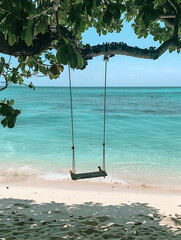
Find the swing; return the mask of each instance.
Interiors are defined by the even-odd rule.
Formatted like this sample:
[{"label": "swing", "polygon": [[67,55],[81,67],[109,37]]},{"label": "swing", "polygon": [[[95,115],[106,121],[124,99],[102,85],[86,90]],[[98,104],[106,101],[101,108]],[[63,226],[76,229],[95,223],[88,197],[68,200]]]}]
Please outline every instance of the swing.
[{"label": "swing", "polygon": [[71,179],[74,180],[84,179],[102,177],[106,177],[107,175],[106,171],[105,170],[105,136],[106,110],[106,89],[107,71],[107,67],[108,57],[106,56],[104,56],[105,66],[105,78],[104,97],[104,123],[103,140],[103,144],[102,142],[103,148],[103,159],[102,170],[100,166],[98,166],[98,171],[92,172],[78,173],[78,174],[76,173],[75,162],[75,153],[74,138],[74,134],[73,117],[73,113],[72,94],[71,79],[70,70],[70,64],[69,67],[69,81],[70,97],[71,115],[72,134],[72,170],[69,171],[71,176]]}]

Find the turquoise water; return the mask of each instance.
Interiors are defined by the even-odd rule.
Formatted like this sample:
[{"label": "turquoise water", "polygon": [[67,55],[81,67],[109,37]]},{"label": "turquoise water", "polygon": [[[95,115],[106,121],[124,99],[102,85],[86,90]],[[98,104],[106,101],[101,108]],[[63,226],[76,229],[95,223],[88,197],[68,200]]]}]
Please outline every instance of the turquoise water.
[{"label": "turquoise water", "polygon": [[[181,88],[107,88],[107,95],[106,145],[106,169],[109,175],[104,181],[116,181],[125,184],[133,183],[153,185],[158,184],[163,184],[179,186],[181,182]],[[57,180],[69,177],[68,171],[71,169],[71,131],[69,89],[61,87],[37,87],[36,91],[32,91],[25,87],[11,87],[0,94],[1,100],[5,97],[9,99],[15,99],[15,107],[23,110],[18,118],[17,123],[14,129],[0,127],[0,181],[35,179],[40,178],[50,180]],[[103,115],[103,100],[104,88],[73,88],[74,121],[75,131],[75,151],[77,172],[97,170],[97,166],[102,164]]]}]

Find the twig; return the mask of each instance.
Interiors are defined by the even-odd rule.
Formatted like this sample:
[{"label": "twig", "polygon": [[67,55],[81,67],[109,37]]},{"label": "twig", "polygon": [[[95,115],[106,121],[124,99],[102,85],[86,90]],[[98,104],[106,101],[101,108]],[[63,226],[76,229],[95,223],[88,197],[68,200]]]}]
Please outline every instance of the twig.
[{"label": "twig", "polygon": [[159,18],[164,19],[174,19],[175,17],[175,15],[160,15]]},{"label": "twig", "polygon": [[168,4],[169,2],[170,4],[175,10],[177,13],[178,8],[177,4],[174,2],[172,1],[174,0],[167,0]]},{"label": "twig", "polygon": [[6,83],[4,87],[0,88],[0,91],[2,91],[6,89],[9,85],[8,84],[8,80],[6,78],[6,82],[4,83]]},{"label": "twig", "polygon": [[50,10],[54,10],[52,9],[54,8],[50,7],[49,8],[45,10],[40,13],[29,18],[31,20],[45,14]]},{"label": "twig", "polygon": [[11,60],[11,55],[8,62],[9,65]]}]

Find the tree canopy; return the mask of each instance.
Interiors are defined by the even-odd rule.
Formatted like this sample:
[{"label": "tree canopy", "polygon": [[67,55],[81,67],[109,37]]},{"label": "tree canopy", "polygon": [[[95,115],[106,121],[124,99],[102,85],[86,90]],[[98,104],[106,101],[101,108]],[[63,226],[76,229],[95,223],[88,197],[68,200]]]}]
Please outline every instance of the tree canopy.
[{"label": "tree canopy", "polygon": [[[16,0],[2,0],[0,3],[0,52],[9,56],[8,62],[3,56],[0,59],[0,73],[4,83],[4,86],[0,88],[0,92],[12,84],[24,85],[24,79],[42,75],[47,76],[51,79],[58,78],[64,69],[64,65],[69,64],[71,68],[84,69],[90,60],[97,56],[103,55],[109,57],[116,55],[125,55],[140,58],[157,60],[166,50],[180,52],[181,44],[181,0],[81,0],[26,0],[22,1]],[[147,36],[152,35],[154,40],[159,42],[160,46],[157,49],[149,45],[147,49],[143,49],[136,46],[128,46],[126,43],[120,42],[105,43],[101,45],[91,46],[88,44],[84,45],[82,42],[82,34],[90,28],[94,27],[99,35],[116,32],[119,33],[124,26],[124,21],[131,21],[135,34],[140,38],[147,38]],[[8,126],[9,128],[13,128],[20,111],[13,108],[14,100],[8,100],[4,99],[0,104],[0,115],[5,116],[1,122],[4,127]],[[11,60],[11,56],[17,57],[17,65],[12,67]],[[29,87],[34,89],[34,85],[30,82]]]}]

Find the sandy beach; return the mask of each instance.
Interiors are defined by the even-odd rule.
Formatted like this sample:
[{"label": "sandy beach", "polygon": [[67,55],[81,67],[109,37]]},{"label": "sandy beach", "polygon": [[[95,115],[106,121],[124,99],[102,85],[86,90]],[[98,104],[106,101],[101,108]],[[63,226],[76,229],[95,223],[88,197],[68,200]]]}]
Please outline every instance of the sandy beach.
[{"label": "sandy beach", "polygon": [[53,240],[64,239],[138,239],[181,239],[181,220],[179,219],[181,214],[181,191],[162,190],[157,188],[150,188],[143,186],[138,188],[134,187],[122,186],[120,184],[102,183],[93,183],[85,181],[80,181],[74,182],[66,179],[66,181],[52,182],[17,183],[5,184],[0,185],[0,240],[21,239],[49,239]]}]

